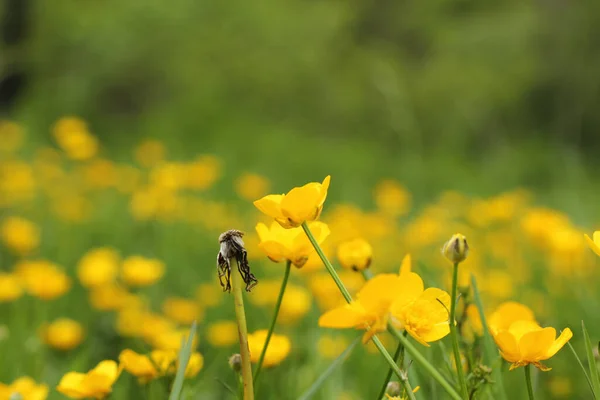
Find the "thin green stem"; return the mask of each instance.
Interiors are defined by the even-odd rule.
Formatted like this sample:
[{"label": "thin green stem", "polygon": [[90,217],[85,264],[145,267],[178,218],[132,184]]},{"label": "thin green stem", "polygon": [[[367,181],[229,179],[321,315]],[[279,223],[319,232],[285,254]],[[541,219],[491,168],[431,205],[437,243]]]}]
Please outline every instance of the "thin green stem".
[{"label": "thin green stem", "polygon": [[[425,357],[409,342],[410,341],[388,323],[388,330],[401,341],[406,350],[414,360],[426,370],[445,390],[453,400],[461,400],[461,396],[456,391]],[[309,229],[305,221],[302,225],[303,229],[325,266],[337,285],[340,291],[348,303],[352,302],[352,298],[330,262],[325,255]],[[399,369],[387,351],[375,335],[373,339],[376,346],[384,356],[394,371],[402,381],[403,377]],[[413,395],[411,390],[409,396]]]},{"label": "thin green stem", "polygon": [[529,398],[530,400],[534,400],[533,387],[532,388],[531,373],[531,366],[532,365],[528,364],[524,367],[524,370],[526,382]]},{"label": "thin green stem", "polygon": [[[242,362],[242,375],[244,400],[254,400],[253,381],[251,363],[248,341],[248,337],[242,289],[243,285],[241,274],[234,270],[232,273],[232,288],[234,296],[234,302],[237,322],[240,347],[240,351]],[[233,263],[233,259],[229,260]]]},{"label": "thin green stem", "polygon": [[464,399],[469,399],[469,395],[462,365],[462,360],[459,348],[457,327],[455,321],[457,297],[458,273],[459,263],[454,263],[453,272],[450,317],[449,321],[451,338],[455,363],[460,390]]},{"label": "thin green stem", "polygon": [[372,341],[384,357],[394,372],[399,378],[406,392],[408,399],[412,400],[416,400],[411,386],[408,380],[407,373],[401,370],[398,366],[395,361],[387,351],[384,346],[376,335],[372,337]]},{"label": "thin green stem", "polygon": [[[404,347],[401,342],[399,342],[396,351],[394,355],[394,359],[397,363],[401,370],[403,369],[404,359]],[[390,368],[387,373],[385,378],[381,389],[376,399],[379,400],[383,398],[387,389],[388,384],[394,371]]]},{"label": "thin green stem", "polygon": [[291,261],[288,260],[286,264],[285,272],[278,297],[275,305],[275,309],[267,335],[266,339],[259,358],[254,374],[253,378],[255,385],[258,379],[271,337],[273,333],[276,323],[282,302],[287,284],[289,277],[291,269]]}]

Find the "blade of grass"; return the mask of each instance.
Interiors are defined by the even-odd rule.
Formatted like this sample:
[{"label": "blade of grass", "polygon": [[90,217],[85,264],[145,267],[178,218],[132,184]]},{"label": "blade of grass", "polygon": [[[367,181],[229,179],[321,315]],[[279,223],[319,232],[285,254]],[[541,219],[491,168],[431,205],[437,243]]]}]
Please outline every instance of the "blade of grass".
[{"label": "blade of grass", "polygon": [[215,381],[216,381],[220,384],[229,392],[234,396],[237,398],[238,395],[237,394],[228,384],[216,377],[215,376]]},{"label": "blade of grass", "polygon": [[595,396],[600,395],[600,376],[594,355],[593,353],[592,346],[587,330],[585,326],[584,321],[582,321],[582,329],[586,350],[586,354],[588,359],[588,363],[590,371],[590,378],[592,382],[593,392]]},{"label": "blade of grass", "polygon": [[596,396],[594,392],[594,388],[591,380],[590,379],[589,375],[586,370],[580,358],[576,352],[574,348],[570,342],[566,342],[571,351],[575,357],[582,370],[594,397],[596,400]]},{"label": "blade of grass", "polygon": [[[475,302],[479,313],[483,331],[484,353],[484,360],[487,365],[491,367],[498,354],[496,346],[490,334],[488,327],[482,302],[478,288],[475,276],[471,273],[471,285]],[[502,378],[502,374],[499,368],[492,368],[492,376],[495,383],[493,385],[493,391],[497,397],[502,400],[506,400],[507,398]]]},{"label": "blade of grass", "polygon": [[339,355],[319,377],[297,400],[307,400],[314,396],[318,390],[331,374],[335,371],[337,367],[343,363],[352,352],[356,346],[360,341],[361,337],[359,336]]},{"label": "blade of grass", "polygon": [[192,325],[187,341],[182,347],[179,353],[179,363],[174,382],[170,393],[169,400],[179,400],[182,390],[184,382],[185,375],[185,371],[187,367],[192,351],[193,338],[196,332],[196,321]]}]

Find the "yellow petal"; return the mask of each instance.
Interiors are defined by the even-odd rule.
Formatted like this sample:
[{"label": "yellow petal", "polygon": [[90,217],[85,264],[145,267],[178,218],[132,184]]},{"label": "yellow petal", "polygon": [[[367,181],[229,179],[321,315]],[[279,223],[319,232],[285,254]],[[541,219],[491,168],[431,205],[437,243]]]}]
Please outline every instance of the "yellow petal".
[{"label": "yellow petal", "polygon": [[537,331],[543,329],[536,323],[538,322],[532,321],[523,320],[521,321],[516,321],[511,324],[508,330],[515,338],[519,342],[522,336],[530,332]]},{"label": "yellow petal", "polygon": [[494,334],[494,339],[500,350],[502,357],[506,360],[510,362],[516,363],[521,359],[519,350],[517,342],[514,336],[507,331],[502,331],[495,335]]},{"label": "yellow petal", "polygon": [[490,316],[488,324],[491,332],[494,333],[504,330],[508,330],[512,323],[518,320],[525,320],[534,321],[535,319],[533,311],[526,306],[519,303],[510,301],[501,304]]},{"label": "yellow petal", "polygon": [[552,357],[572,338],[573,334],[569,328],[565,328],[561,333],[561,334],[552,344],[545,355],[546,356],[540,360],[544,360]]},{"label": "yellow petal", "polygon": [[549,327],[530,332],[524,334],[519,341],[519,347],[522,360],[533,362],[540,360],[541,357],[544,357],[548,350],[552,345],[556,336],[555,328]]},{"label": "yellow petal", "polygon": [[296,225],[300,225],[302,222],[315,220],[318,215],[318,209],[321,193],[319,184],[310,183],[301,187],[294,188],[287,194],[286,194],[281,202],[281,212],[284,217],[291,221]]},{"label": "yellow petal", "polygon": [[404,308],[409,304],[417,299],[424,291],[424,286],[421,277],[415,273],[411,272],[400,276],[399,277],[399,286],[397,294],[391,307],[391,311],[394,315],[399,316]]},{"label": "yellow petal", "polygon": [[411,258],[410,254],[406,254],[402,262],[400,267],[399,274],[401,276],[405,274],[412,272],[411,262]]},{"label": "yellow petal", "polygon": [[347,328],[359,326],[369,322],[368,315],[362,306],[358,302],[354,302],[329,311],[320,317],[318,322],[320,327],[339,328]]},{"label": "yellow petal", "polygon": [[69,372],[62,377],[56,389],[61,393],[71,398],[80,399],[88,397],[88,393],[83,390],[82,383],[86,375],[82,373],[73,372]]},{"label": "yellow petal", "polygon": [[378,274],[367,282],[360,290],[357,294],[357,298],[367,311],[381,314],[389,312],[389,308],[400,289],[400,282],[397,275],[393,274]]},{"label": "yellow petal", "polygon": [[255,207],[268,216],[275,218],[282,218],[283,216],[281,212],[281,203],[285,195],[268,195],[254,202]]},{"label": "yellow petal", "polygon": [[280,262],[290,258],[290,251],[280,243],[273,241],[268,241],[264,242],[260,242],[258,246],[269,258],[275,262]]},{"label": "yellow petal", "polygon": [[414,331],[411,327],[407,326],[405,328],[408,333],[418,342],[423,345],[427,347],[431,347],[430,346],[416,331]]},{"label": "yellow petal", "polygon": [[593,235],[593,240],[586,234],[584,234],[584,237],[587,243],[590,248],[596,255],[600,256],[600,231],[595,231]]},{"label": "yellow petal", "polygon": [[269,228],[263,223],[258,223],[255,228],[256,231],[260,240],[264,241],[269,239],[271,235],[270,234]]}]

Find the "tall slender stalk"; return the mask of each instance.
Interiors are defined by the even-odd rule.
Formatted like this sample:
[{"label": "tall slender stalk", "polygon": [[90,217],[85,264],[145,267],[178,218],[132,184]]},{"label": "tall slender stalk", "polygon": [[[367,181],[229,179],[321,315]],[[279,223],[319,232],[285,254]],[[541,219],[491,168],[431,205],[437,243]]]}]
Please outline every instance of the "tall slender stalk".
[{"label": "tall slender stalk", "polygon": [[286,266],[284,275],[280,290],[275,307],[274,313],[271,322],[266,338],[265,342],[260,355],[254,374],[253,380],[256,385],[256,383],[260,374],[261,370],[270,340],[274,330],[280,309],[289,277],[291,268],[291,261],[287,260]]},{"label": "tall slender stalk", "polygon": [[242,362],[242,376],[243,384],[244,400],[254,400],[253,381],[251,363],[248,341],[248,337],[246,319],[243,298],[243,284],[241,274],[237,271],[233,271],[232,276],[232,288],[234,296],[234,302],[237,322],[240,347],[240,351]]},{"label": "tall slender stalk", "polygon": [[462,396],[465,400],[469,399],[469,395],[462,365],[462,360],[459,348],[457,327],[455,321],[457,297],[458,273],[459,263],[454,263],[453,270],[452,288],[451,303],[449,324],[454,357],[457,373],[459,385]]},{"label": "tall slender stalk", "polygon": [[[404,347],[401,342],[399,342],[396,351],[394,355],[394,359],[401,370],[403,369],[404,361]],[[385,378],[381,389],[376,399],[379,400],[383,398],[387,389],[388,384],[392,376],[393,372],[391,368],[390,368],[387,373]]]},{"label": "tall slender stalk", "polygon": [[[452,399],[457,400],[461,400],[461,396],[456,391],[426,358],[399,332],[388,323],[388,330],[401,341],[407,351],[415,361],[428,371],[433,378],[445,389]],[[352,298],[330,262],[325,255],[305,221],[302,225],[304,231],[330,274],[344,297],[349,304],[352,300]],[[373,341],[382,354],[390,364],[390,366],[402,381],[408,384],[404,379],[404,375],[399,369],[387,351],[375,335]],[[409,396],[414,396],[411,390]]]},{"label": "tall slender stalk", "polygon": [[531,366],[532,365],[528,364],[524,367],[524,370],[528,394],[530,400],[534,400],[533,387],[532,388],[531,373]]}]

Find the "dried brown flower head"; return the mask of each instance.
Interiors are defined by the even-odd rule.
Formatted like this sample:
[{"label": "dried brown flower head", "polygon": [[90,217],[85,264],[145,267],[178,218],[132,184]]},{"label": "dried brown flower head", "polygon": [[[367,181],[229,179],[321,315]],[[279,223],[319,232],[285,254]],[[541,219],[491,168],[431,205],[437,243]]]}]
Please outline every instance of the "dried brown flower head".
[{"label": "dried brown flower head", "polygon": [[258,282],[256,278],[250,270],[247,258],[247,253],[242,238],[244,233],[238,230],[228,230],[219,236],[220,249],[217,258],[217,269],[220,283],[224,291],[231,292],[231,263],[233,259],[237,264],[239,273],[241,274],[242,278],[246,285],[246,291],[250,291]]}]

